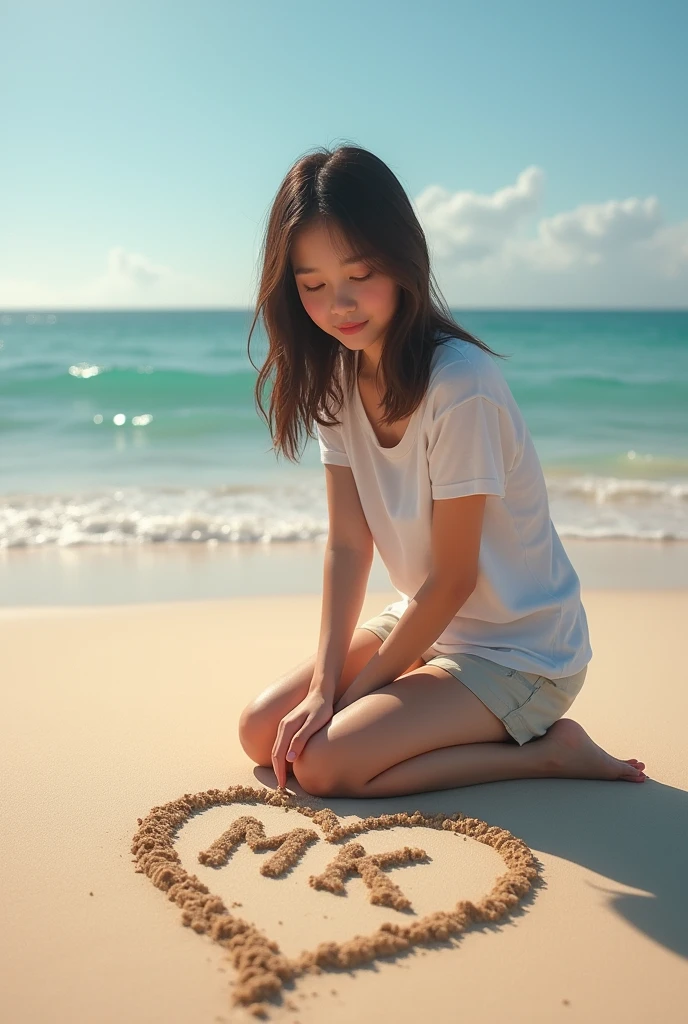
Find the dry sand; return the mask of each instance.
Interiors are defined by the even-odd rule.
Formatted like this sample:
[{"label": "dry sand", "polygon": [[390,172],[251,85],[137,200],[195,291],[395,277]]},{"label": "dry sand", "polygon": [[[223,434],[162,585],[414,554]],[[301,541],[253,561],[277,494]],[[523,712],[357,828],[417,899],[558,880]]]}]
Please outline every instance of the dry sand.
[{"label": "dry sand", "polygon": [[[63,607],[0,609],[3,688],[2,799],[3,931],[0,1017],[12,1024],[101,1024],[166,1024],[253,1020],[248,1003],[235,1000],[271,962],[281,982],[266,1005],[270,1021],[417,1022],[420,1015],[433,1020],[683,1022],[688,988],[688,898],[686,881],[688,672],[682,646],[688,620],[688,590],[646,591],[584,590],[594,655],[583,690],[569,714],[616,757],[643,759],[650,780],[642,784],[552,779],[510,781],[382,800],[317,799],[301,792],[285,807],[271,770],[252,764],[237,742],[237,719],[247,701],[286,669],[311,654],[317,643],[321,600],[316,595],[79,608]],[[395,594],[369,593],[360,619],[378,612]],[[236,934],[261,938],[262,950],[252,960]],[[426,943],[428,920],[440,937]],[[295,972],[294,963],[318,968]],[[209,914],[216,934],[204,929]]]}]

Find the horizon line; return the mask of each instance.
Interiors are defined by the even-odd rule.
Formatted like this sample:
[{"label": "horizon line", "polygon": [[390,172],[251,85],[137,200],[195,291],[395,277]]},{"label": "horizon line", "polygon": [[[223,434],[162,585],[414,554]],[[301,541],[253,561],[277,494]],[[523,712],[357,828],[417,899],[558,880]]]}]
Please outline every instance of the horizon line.
[{"label": "horizon line", "polygon": [[[8,307],[0,306],[0,315],[45,313],[114,312],[139,313],[158,312],[237,312],[252,314],[256,311],[253,307],[227,306],[162,306],[158,307],[94,306],[62,307],[54,306]],[[449,311],[486,312],[688,312],[688,306],[528,306],[460,306],[448,305]]]}]

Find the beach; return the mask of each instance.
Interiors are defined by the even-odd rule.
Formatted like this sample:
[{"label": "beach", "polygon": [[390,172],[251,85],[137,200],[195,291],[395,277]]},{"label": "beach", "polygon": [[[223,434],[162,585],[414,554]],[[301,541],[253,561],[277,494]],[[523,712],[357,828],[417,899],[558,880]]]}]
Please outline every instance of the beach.
[{"label": "beach", "polygon": [[[289,592],[255,552],[249,560],[233,559],[232,579],[273,579],[273,591],[223,597],[176,599],[184,588],[148,565],[149,587],[118,588],[99,562],[99,601],[93,601],[94,559],[85,551],[68,551],[72,590],[46,583],[44,604],[6,598],[0,616],[5,684],[2,862],[5,867],[3,1019],[19,1024],[38,1022],[213,1022],[254,1019],[249,1007],[232,1002],[238,976],[227,948],[182,923],[182,908],[153,883],[132,851],[134,836],[153,810],[189,795],[247,787],[270,793],[277,787],[273,769],[254,765],[240,747],[237,730],[238,714],[253,696],[317,647],[320,610],[315,560],[308,565],[314,592]],[[267,1003],[269,1019],[291,1021],[455,1020],[546,1022],[557,1020],[682,1021],[687,980],[685,830],[688,777],[685,732],[688,698],[681,643],[688,615],[688,589],[660,571],[669,546],[683,558],[685,545],[655,545],[655,573],[632,567],[627,552],[618,555],[615,587],[593,586],[594,542],[586,568],[567,546],[579,572],[594,654],[584,688],[569,712],[601,746],[619,758],[644,760],[649,780],[642,784],[563,779],[515,780],[380,800],[309,798],[290,775],[289,787],[305,807],[330,808],[342,824],[399,812],[480,820],[510,833],[530,851],[539,869],[526,894],[498,920],[474,922],[447,939],[422,943],[350,969],[327,969],[293,978]],[[242,814],[256,817],[269,836],[310,823],[293,808],[229,802],[190,816],[174,837],[174,849],[186,870],[289,959],[326,942],[344,944],[389,922],[402,925],[486,896],[505,867],[498,850],[473,839],[422,825],[368,831],[357,837],[368,856],[418,846],[427,860],[386,871],[411,904],[406,910],[369,903],[370,890],[356,874],[339,894],[309,886],[308,878],[325,870],[342,844],[329,845],[319,824],[319,837],[280,878],[259,871],[271,853],[240,842],[222,868],[200,863],[198,857]],[[359,622],[380,610],[396,594],[374,577]],[[5,552],[5,579],[26,576],[33,558],[48,552]]]},{"label": "beach", "polygon": [[[686,987],[685,861],[687,676],[681,644],[688,618],[688,463],[685,450],[688,314],[657,311],[459,311],[457,320],[511,358],[500,363],[542,459],[552,521],[579,577],[593,653],[585,685],[568,714],[614,757],[643,760],[649,779],[642,784],[549,778],[506,781],[382,800],[316,799],[289,777],[292,804],[281,805],[272,768],[254,765],[239,743],[238,717],[251,698],[317,649],[328,516],[323,468],[313,438],[296,464],[276,459],[254,402],[255,370],[246,355],[250,311],[61,311],[2,314],[0,397],[5,419],[0,506],[0,642],[4,705],[1,860],[5,870],[0,1018],[14,1024],[202,1024],[255,1018],[264,1002],[269,1020],[297,1022],[456,1020],[510,1022],[683,1020]],[[359,623],[398,598],[376,549]]]},{"label": "beach", "polygon": [[[0,912],[0,1024],[688,1024],[688,494],[688,235],[684,109],[688,4],[653,4],[640,19],[618,4],[349,4],[2,4],[3,215],[0,254]],[[307,738],[289,719],[319,652],[324,585],[329,619],[340,617],[349,585],[363,598],[357,624],[420,599],[380,658],[372,629],[359,631],[332,686],[337,713],[313,699]],[[367,584],[346,564],[331,591],[323,569],[366,541],[374,550]]]}]

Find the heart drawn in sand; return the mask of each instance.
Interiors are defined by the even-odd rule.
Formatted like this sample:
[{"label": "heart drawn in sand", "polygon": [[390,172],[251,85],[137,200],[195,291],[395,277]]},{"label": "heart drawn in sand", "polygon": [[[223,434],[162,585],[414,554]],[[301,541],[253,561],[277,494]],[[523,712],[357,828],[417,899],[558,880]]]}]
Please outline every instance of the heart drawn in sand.
[{"label": "heart drawn in sand", "polygon": [[[257,1016],[265,1016],[269,1007],[262,1001],[278,995],[284,983],[306,973],[319,973],[328,967],[349,969],[436,940],[445,940],[477,921],[495,921],[506,915],[529,890],[539,873],[535,856],[525,843],[506,830],[460,813],[428,815],[421,812],[386,814],[344,824],[330,808],[315,809],[290,792],[235,785],[225,790],[214,789],[185,796],[153,809],[139,823],[131,848],[140,871],[182,908],[182,923],[206,934],[228,951],[237,975],[231,998]],[[217,805],[262,804],[295,810],[320,826],[328,843],[377,829],[420,826],[449,831],[491,846],[501,854],[508,870],[497,878],[491,892],[477,903],[462,899],[451,909],[439,910],[409,924],[385,922],[374,932],[342,943],[324,942],[291,960],[280,951],[278,943],[267,936],[252,923],[230,913],[220,897],[212,894],[206,885],[183,867],[173,843],[180,829],[194,813]],[[370,891],[370,902],[401,909],[409,906],[409,901],[383,868],[426,859],[425,851],[408,846],[389,852],[367,855],[361,843],[349,842],[337,850],[325,871],[308,879],[311,887],[342,893],[347,878],[358,873]],[[266,836],[261,822],[251,815],[242,815],[209,848],[199,854],[199,862],[218,867],[227,862],[233,848],[246,841],[252,850],[274,850],[276,854],[262,862],[261,874],[280,878],[300,860],[308,846],[324,837],[313,829],[296,828],[278,835]]]}]

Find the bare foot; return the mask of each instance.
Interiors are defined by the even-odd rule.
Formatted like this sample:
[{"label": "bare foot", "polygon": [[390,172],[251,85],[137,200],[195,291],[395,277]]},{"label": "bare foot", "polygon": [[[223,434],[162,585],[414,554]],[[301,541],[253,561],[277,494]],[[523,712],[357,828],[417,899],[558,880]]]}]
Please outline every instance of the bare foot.
[{"label": "bare foot", "polygon": [[553,777],[561,777],[644,782],[646,778],[643,772],[646,764],[635,759],[621,760],[612,756],[595,743],[579,723],[571,719],[563,718],[553,724],[539,742],[543,743],[543,750],[552,762]]}]

